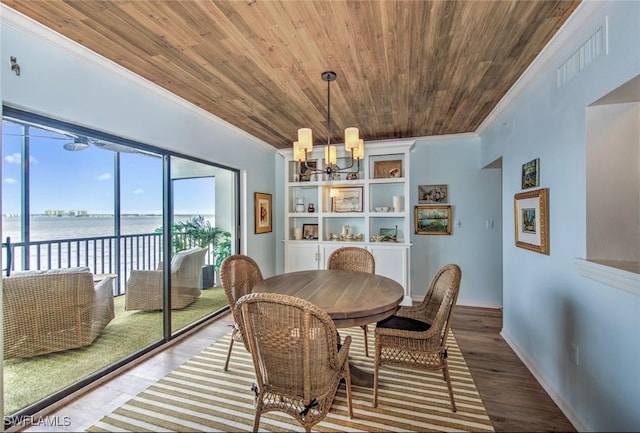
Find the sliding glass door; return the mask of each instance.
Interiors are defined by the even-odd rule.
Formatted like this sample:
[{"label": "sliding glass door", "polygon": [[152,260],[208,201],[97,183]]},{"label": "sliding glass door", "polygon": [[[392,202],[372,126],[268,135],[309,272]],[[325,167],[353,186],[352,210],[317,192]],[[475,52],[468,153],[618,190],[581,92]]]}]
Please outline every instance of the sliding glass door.
[{"label": "sliding glass door", "polygon": [[[20,423],[20,417],[28,416],[115,369],[220,311],[227,303],[217,273],[221,260],[236,251],[238,219],[238,172],[109,135],[5,107],[2,125],[2,253],[5,355],[3,362],[5,427]],[[79,335],[83,338],[59,338]],[[83,318],[76,323],[70,318]]]},{"label": "sliding glass door", "polygon": [[219,283],[219,267],[223,260],[235,250],[233,243],[237,218],[236,209],[237,186],[234,172],[214,166],[177,157],[171,157],[170,161],[172,209],[171,244],[172,250],[171,273],[171,331],[175,333],[227,305],[225,293]]}]

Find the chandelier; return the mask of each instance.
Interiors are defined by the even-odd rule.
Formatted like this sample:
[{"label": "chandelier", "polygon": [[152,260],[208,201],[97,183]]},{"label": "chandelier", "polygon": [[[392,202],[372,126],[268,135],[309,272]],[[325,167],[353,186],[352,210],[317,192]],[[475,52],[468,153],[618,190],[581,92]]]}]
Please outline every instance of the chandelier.
[{"label": "chandelier", "polygon": [[[321,75],[323,81],[327,82],[327,144],[324,152],[325,156],[324,158],[325,168],[310,167],[307,163],[309,155],[312,151],[313,147],[312,130],[309,128],[302,128],[298,130],[298,141],[293,143],[293,151],[294,159],[298,161],[300,174],[304,172],[309,173],[325,173],[329,176],[335,173],[349,172],[350,173],[358,173],[360,170],[360,161],[364,156],[364,140],[359,138],[359,130],[355,127],[349,127],[345,129],[345,149],[351,156],[350,165],[343,167],[337,166],[337,147],[331,144],[330,123],[330,86],[331,82],[336,80],[337,74],[332,71],[325,71]],[[356,171],[348,171],[357,163]]]}]

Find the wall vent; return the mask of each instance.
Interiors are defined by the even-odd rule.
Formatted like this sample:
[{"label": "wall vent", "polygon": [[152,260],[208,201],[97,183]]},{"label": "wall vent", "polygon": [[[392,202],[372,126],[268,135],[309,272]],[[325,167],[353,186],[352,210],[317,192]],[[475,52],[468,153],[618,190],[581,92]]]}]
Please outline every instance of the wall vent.
[{"label": "wall vent", "polygon": [[608,31],[608,19],[606,19],[604,24],[599,27],[565,62],[557,70],[557,87],[559,88],[575,77],[597,58],[608,53],[607,37]]}]

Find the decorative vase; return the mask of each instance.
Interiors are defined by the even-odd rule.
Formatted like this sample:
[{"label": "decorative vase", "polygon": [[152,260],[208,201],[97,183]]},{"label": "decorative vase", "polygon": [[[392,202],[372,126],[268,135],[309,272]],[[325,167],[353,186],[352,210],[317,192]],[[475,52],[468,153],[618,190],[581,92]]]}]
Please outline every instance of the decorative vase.
[{"label": "decorative vase", "polygon": [[402,196],[396,195],[397,196],[393,196],[393,208],[394,212],[401,212],[402,210]]},{"label": "decorative vase", "polygon": [[349,231],[350,229],[349,225],[343,225],[342,228],[341,235],[343,238],[344,239],[349,235]]},{"label": "decorative vase", "polygon": [[298,213],[304,213],[305,211],[304,198],[296,198],[295,212]]},{"label": "decorative vase", "polygon": [[314,203],[309,203],[307,210],[310,214],[311,213],[315,212],[315,208]]}]

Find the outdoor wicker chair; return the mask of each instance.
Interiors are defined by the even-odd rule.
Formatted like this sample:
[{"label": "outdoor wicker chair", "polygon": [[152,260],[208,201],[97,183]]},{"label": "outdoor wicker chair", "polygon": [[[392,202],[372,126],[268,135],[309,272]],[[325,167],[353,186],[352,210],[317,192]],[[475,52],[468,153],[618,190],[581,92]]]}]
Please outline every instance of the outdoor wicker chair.
[{"label": "outdoor wicker chair", "polygon": [[[194,302],[200,295],[200,278],[205,261],[206,248],[195,247],[187,250],[180,251],[174,255],[171,261],[171,309],[182,309]],[[161,261],[156,270],[132,270],[126,285],[125,302],[125,310],[161,310],[163,306],[163,265]]]},{"label": "outdoor wicker chair", "polygon": [[[331,253],[328,259],[327,265],[327,269],[354,271],[365,272],[375,274],[375,260],[371,252],[363,248],[357,247],[341,247]],[[368,346],[368,325],[360,325],[364,332],[365,355],[369,357]]]},{"label": "outdoor wicker chair", "polygon": [[453,310],[456,304],[461,280],[461,270],[458,265],[448,264],[438,270],[423,301],[418,306],[401,306],[394,315],[377,323],[375,330],[375,353],[373,406],[377,407],[380,366],[385,363],[436,371],[441,370],[448,387],[453,412],[457,411],[447,364],[447,341]]},{"label": "outdoor wicker chair", "polygon": [[25,271],[2,279],[3,293],[4,359],[36,356],[90,345],[114,317],[112,274],[96,279],[88,268],[67,268],[44,271]]},{"label": "outdoor wicker chair", "polygon": [[327,416],[342,379],[345,383],[349,417],[353,417],[351,398],[351,380],[348,355],[352,337],[347,336],[339,347],[339,336],[332,320],[326,312],[308,301],[292,296],[270,293],[251,293],[240,298],[236,305],[239,319],[243,324],[247,345],[252,355],[257,382],[255,386],[256,411],[253,430],[258,431],[261,414],[270,411],[281,411],[293,416],[307,431]]},{"label": "outdoor wicker chair", "polygon": [[234,341],[243,343],[243,337],[239,322],[235,316],[234,312],[237,300],[243,296],[251,292],[254,285],[258,282],[264,280],[258,264],[251,257],[240,254],[230,256],[223,261],[220,272],[221,282],[228,300],[230,308],[234,316],[233,330],[225,363],[224,370],[227,371],[234,343]]}]

